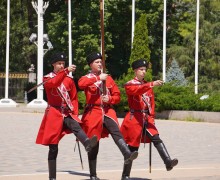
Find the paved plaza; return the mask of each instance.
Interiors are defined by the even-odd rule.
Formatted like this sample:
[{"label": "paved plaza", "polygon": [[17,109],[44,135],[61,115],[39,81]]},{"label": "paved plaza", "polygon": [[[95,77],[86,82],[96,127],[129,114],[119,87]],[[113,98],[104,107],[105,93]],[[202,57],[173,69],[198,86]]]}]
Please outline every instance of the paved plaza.
[{"label": "paved plaza", "polygon": [[[164,180],[220,180],[220,123],[189,122],[170,120],[156,120],[156,124],[159,130],[161,139],[163,140],[172,158],[179,158],[179,164],[172,171],[167,172],[164,165],[155,148],[152,145],[152,172],[149,174],[149,144],[141,145],[138,158],[134,161],[131,176],[135,180]],[[48,169],[47,164],[48,146],[35,145],[35,139],[44,113],[37,111],[30,111],[20,108],[0,108],[0,180],[48,180]],[[83,163],[83,170],[80,161],[79,154],[74,135],[71,134],[64,137],[61,141],[59,147],[59,152],[57,162],[57,180],[89,180],[89,170],[87,160],[87,156],[82,145],[81,148]],[[123,158],[119,150],[111,137],[100,140],[100,149],[98,157],[97,172],[98,176],[103,180],[120,180],[123,163]],[[119,119],[120,123],[123,119]]]}]

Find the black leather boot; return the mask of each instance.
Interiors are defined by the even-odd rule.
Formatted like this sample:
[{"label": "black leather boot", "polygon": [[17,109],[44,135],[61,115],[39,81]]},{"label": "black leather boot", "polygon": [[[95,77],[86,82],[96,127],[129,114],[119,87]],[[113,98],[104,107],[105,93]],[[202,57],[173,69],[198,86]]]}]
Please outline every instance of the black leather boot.
[{"label": "black leather boot", "polygon": [[78,136],[76,136],[79,141],[84,145],[86,151],[89,152],[90,152],[92,148],[96,146],[97,142],[97,136],[94,135],[94,136],[89,139],[84,132],[85,131],[81,131],[76,135]]},{"label": "black leather boot", "polygon": [[90,180],[100,180],[97,176],[96,172],[96,168],[97,160],[89,160],[89,164],[90,176]]},{"label": "black leather boot", "polygon": [[131,160],[128,164],[124,164],[122,175],[121,180],[130,180],[130,174],[132,166],[132,162]]},{"label": "black leather boot", "polygon": [[49,174],[49,180],[56,180],[56,160],[48,160],[48,164]]},{"label": "black leather boot", "polygon": [[173,169],[173,167],[177,165],[178,163],[178,159],[174,158],[176,159],[171,159],[163,142],[156,144],[155,146],[164,162],[164,163],[166,166],[167,171],[169,171]]},{"label": "black leather boot", "polygon": [[124,140],[125,139],[119,139],[116,143],[122,153],[124,157],[124,163],[127,164],[137,158],[138,154],[138,153],[137,151],[131,152]]},{"label": "black leather boot", "polygon": [[93,147],[95,147],[98,141],[97,140],[97,136],[94,135],[94,136],[89,139],[86,139],[86,140],[83,144],[85,148],[86,151],[89,152],[91,151]]}]

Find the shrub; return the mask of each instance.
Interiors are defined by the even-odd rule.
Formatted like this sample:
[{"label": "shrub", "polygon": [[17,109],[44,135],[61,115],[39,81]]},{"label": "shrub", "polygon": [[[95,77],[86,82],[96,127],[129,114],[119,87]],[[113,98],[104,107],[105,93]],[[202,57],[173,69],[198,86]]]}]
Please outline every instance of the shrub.
[{"label": "shrub", "polygon": [[[167,83],[165,85],[158,87],[154,87],[155,98],[156,106],[156,112],[160,112],[166,110],[178,110],[199,111],[207,111],[220,112],[220,94],[218,91],[214,93],[209,93],[209,98],[201,100],[200,97],[204,95],[205,94],[195,94],[194,91],[194,86],[174,86],[173,84]],[[116,80],[116,82],[120,90],[121,94],[121,99],[120,103],[114,106],[117,113],[119,114],[123,114],[123,113],[128,111],[129,107],[128,109],[127,97],[125,92],[124,85],[129,79],[132,79],[132,77],[125,76],[120,79]],[[80,111],[82,112],[85,102],[85,98],[84,91],[83,93],[82,91],[78,93],[79,97],[79,106],[81,109]]]},{"label": "shrub", "polygon": [[220,111],[220,107],[219,103],[220,101],[220,97],[218,92],[211,94],[210,94],[209,98],[201,100],[200,97],[204,94],[194,94],[193,87],[194,86],[172,86],[174,85],[168,83],[161,87],[154,87],[156,106],[156,112],[160,112],[164,110],[180,110],[201,111],[213,111],[217,112]]}]

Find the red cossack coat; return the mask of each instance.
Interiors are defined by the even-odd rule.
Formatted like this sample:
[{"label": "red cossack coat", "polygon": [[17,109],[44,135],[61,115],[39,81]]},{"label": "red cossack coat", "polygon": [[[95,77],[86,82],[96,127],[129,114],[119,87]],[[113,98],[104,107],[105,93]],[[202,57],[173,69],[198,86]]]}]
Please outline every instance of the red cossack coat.
[{"label": "red cossack coat", "polygon": [[[47,95],[48,107],[46,108],[44,116],[42,120],[36,140],[37,145],[38,144],[46,145],[53,144],[58,144],[62,137],[66,134],[71,133],[69,130],[63,128],[63,118],[69,115],[74,119],[80,123],[81,123],[80,119],[78,117],[78,103],[77,92],[73,79],[67,74],[69,73],[67,69],[64,69],[64,70],[56,74],[52,72],[45,76],[44,75],[43,81],[47,81],[44,85],[45,90]],[[71,102],[73,106],[73,111],[72,111],[68,108],[66,103],[60,94],[60,93],[57,88],[61,85],[62,82],[64,86],[65,86],[70,98]],[[64,110],[61,109],[61,107],[64,107]]]},{"label": "red cossack coat", "polygon": [[[126,92],[128,100],[128,103],[130,110],[126,115],[123,121],[120,129],[124,137],[127,144],[134,147],[139,147],[141,142],[142,143],[146,142],[149,143],[150,139],[142,134],[144,125],[145,123],[147,124],[146,129],[152,136],[158,134],[158,130],[155,126],[154,116],[155,118],[155,106],[154,95],[152,87],[153,87],[153,83],[144,81],[140,82],[135,77],[134,79],[126,83],[124,87],[125,87]],[[147,109],[148,113],[145,113]]]},{"label": "red cossack coat", "polygon": [[102,88],[103,83],[102,82],[98,76],[92,73],[90,73],[84,76],[83,76],[79,79],[78,84],[80,89],[84,90],[86,97],[86,105],[82,118],[82,127],[88,136],[88,137],[92,137],[94,135],[98,136],[97,137],[99,141],[100,139],[101,138],[108,137],[108,133],[107,129],[103,127],[103,120],[104,116],[106,116],[112,119],[119,126],[115,110],[111,106],[120,102],[120,92],[116,84],[113,79],[109,75],[106,80],[107,93],[109,97],[109,102],[104,104],[101,100]]}]

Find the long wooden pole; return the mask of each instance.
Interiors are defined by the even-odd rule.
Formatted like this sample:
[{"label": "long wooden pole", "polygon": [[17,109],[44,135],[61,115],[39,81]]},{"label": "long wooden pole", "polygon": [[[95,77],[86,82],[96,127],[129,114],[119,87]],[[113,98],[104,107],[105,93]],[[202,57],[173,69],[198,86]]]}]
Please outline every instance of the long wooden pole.
[{"label": "long wooden pole", "polygon": [[[104,38],[104,3],[103,1],[105,0],[100,0],[100,17],[101,33],[101,47],[102,57],[103,73],[107,72],[106,71],[105,60],[105,53]],[[106,81],[103,81],[103,94],[106,95]]]}]

